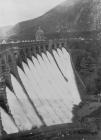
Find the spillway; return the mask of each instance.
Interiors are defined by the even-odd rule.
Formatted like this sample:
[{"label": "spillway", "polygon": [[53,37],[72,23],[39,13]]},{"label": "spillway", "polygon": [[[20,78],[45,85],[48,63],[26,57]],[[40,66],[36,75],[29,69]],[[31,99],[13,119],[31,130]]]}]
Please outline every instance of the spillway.
[{"label": "spillway", "polygon": [[[4,129],[8,134],[16,132],[21,131],[29,130],[35,127],[40,127],[45,125],[47,126],[51,126],[57,124],[69,123],[72,122],[73,113],[72,115],[72,109],[75,104],[79,104],[81,100],[80,97],[79,92],[77,87],[74,73],[71,62],[70,56],[68,52],[67,52],[65,48],[60,49],[57,49],[57,51],[53,50],[51,55],[51,53],[47,51],[45,52],[47,53],[42,53],[41,55],[37,54],[37,57],[32,56],[32,60],[31,61],[28,57],[27,60],[28,64],[23,63],[22,61],[23,71],[18,65],[17,68],[19,76],[19,80],[11,74],[11,79],[13,88],[12,92],[7,86],[6,89],[7,99],[10,113],[12,117],[10,117],[1,109],[2,124]],[[10,122],[11,126],[11,128],[7,127],[8,121]],[[4,118],[7,118],[5,123]],[[14,122],[12,120],[13,118]]]},{"label": "spillway", "polygon": [[0,107],[0,111],[2,122],[4,132],[5,130],[8,134],[13,133],[17,133],[18,131],[18,129],[9,115]]},{"label": "spillway", "polygon": [[[29,121],[27,117],[27,113],[26,115],[23,107],[22,104],[21,105],[19,101],[21,100],[17,100],[19,99],[14,95],[14,93],[7,88],[6,90],[7,94],[8,104],[12,115],[15,121],[15,122],[20,130],[22,131],[28,129],[29,131],[32,127],[32,125]],[[16,87],[16,85],[18,83],[14,83]],[[19,90],[18,91],[19,93]]]}]

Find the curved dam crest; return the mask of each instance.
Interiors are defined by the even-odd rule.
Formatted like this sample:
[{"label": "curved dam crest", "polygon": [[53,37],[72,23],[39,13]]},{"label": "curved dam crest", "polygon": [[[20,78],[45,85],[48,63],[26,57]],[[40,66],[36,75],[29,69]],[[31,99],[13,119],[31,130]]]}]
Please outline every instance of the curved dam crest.
[{"label": "curved dam crest", "polygon": [[3,83],[3,92],[1,95],[7,108],[7,111],[5,111],[5,108],[0,107],[0,116],[1,120],[0,125],[1,130],[6,132],[8,134],[32,129],[33,128],[39,128],[43,126],[49,126],[66,123],[71,123],[73,117],[72,110],[74,106],[79,104],[81,100],[79,91],[76,82],[75,76],[71,62],[70,55],[66,50],[65,46],[60,47],[56,47],[54,44],[47,47],[47,42],[46,44],[43,42],[44,49],[38,46],[39,44],[36,45],[38,48],[35,51],[35,47],[30,43],[24,46],[27,49],[22,49],[22,44],[19,44],[19,48],[16,43],[15,47],[11,47],[9,51],[5,51],[1,54],[1,58],[0,63],[2,67],[1,70],[1,83]]}]

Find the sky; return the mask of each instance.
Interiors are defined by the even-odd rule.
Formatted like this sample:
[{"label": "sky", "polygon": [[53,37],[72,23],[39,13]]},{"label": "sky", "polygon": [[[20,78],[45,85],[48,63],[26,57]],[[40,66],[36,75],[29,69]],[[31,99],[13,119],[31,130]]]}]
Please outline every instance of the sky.
[{"label": "sky", "polygon": [[30,19],[32,19],[39,16],[43,14],[60,3],[66,0],[0,0],[0,26],[13,25],[17,23],[18,22]]}]

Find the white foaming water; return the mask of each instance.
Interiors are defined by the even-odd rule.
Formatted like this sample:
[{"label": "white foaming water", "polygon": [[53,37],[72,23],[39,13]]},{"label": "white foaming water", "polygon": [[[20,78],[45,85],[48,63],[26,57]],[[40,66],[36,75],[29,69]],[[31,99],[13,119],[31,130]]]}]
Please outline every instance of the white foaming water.
[{"label": "white foaming water", "polygon": [[[30,60],[28,60],[28,61],[30,68],[30,69],[24,64],[23,64],[25,71],[26,72],[28,77],[30,80],[29,80],[31,84],[33,87],[33,94],[37,97],[33,98],[34,105],[35,104],[38,111],[41,116],[46,116],[46,118],[44,117],[43,117],[47,125],[50,125],[50,119],[49,121],[50,117],[49,116],[47,118],[47,115],[49,115],[49,114],[46,110],[46,108],[43,108],[43,106],[45,103],[44,104],[43,99],[46,100],[41,96],[42,92],[42,91],[39,86],[40,86],[39,83],[38,79],[36,79],[38,78],[32,75],[34,74],[33,71],[34,71],[33,66],[34,66]],[[30,96],[32,97],[31,93]],[[35,74],[36,76],[38,75],[36,74]]]},{"label": "white foaming water", "polygon": [[[31,80],[29,79],[28,78],[18,66],[18,71],[21,79],[27,92],[29,95],[34,104],[36,105],[36,102],[33,101],[34,100],[38,99],[37,94],[34,93],[36,93],[35,88],[34,89],[32,83],[31,85]],[[33,123],[38,127],[40,127],[42,124],[40,120],[36,114],[34,110],[34,108],[32,112],[29,112],[32,114],[31,117],[29,113],[29,118],[30,116],[32,121],[33,119]],[[23,62],[23,65],[25,68],[24,64]],[[27,73],[28,75],[30,74],[28,73]],[[27,65],[26,68],[27,70]],[[38,104],[40,104],[39,102]]]},{"label": "white foaming water", "polygon": [[[9,107],[12,115],[15,121],[15,122],[20,130],[22,131],[25,130],[30,130],[32,127],[31,123],[29,121],[26,116],[27,114],[26,115],[22,107],[19,103],[15,95],[14,96],[14,92],[13,94],[8,88],[6,88],[7,98]],[[15,85],[16,87],[16,83],[14,83]],[[19,88],[18,91],[19,93]]]},{"label": "white foaming water", "polygon": [[54,124],[55,119],[54,118],[52,114],[51,115],[49,111],[50,109],[49,104],[47,104],[47,97],[46,99],[47,95],[46,96],[47,93],[45,89],[45,83],[47,85],[44,79],[45,78],[40,77],[43,75],[41,75],[42,71],[41,72],[42,67],[41,69],[40,66],[37,60],[35,59],[33,59],[34,61],[35,66],[32,64],[30,60],[28,60],[29,65],[31,70],[33,70],[31,72],[33,76],[34,79],[35,77],[35,81],[38,85],[38,90],[39,88],[38,94],[42,103],[42,105],[38,108],[42,117],[43,117],[47,125],[51,125]]},{"label": "white foaming water", "polygon": [[[47,72],[49,72],[48,75],[50,79],[51,83],[51,87],[53,90],[53,95],[51,96],[54,96],[55,94],[56,98],[55,102],[57,102],[58,106],[58,107],[65,118],[64,120],[67,122],[69,122],[65,119],[68,119],[69,113],[68,114],[68,109],[69,103],[67,106],[65,103],[65,99],[67,104],[67,102],[66,98],[63,98],[68,96],[66,95],[65,97],[63,89],[61,88],[64,88],[64,84],[63,87],[61,86],[62,84],[62,80],[58,78],[60,76],[57,77],[55,73],[57,73],[58,68],[56,67],[55,69],[53,64],[52,66],[52,60],[50,60],[51,64],[49,62],[46,56],[44,54],[41,56],[43,56],[45,64],[44,63],[44,67],[47,66]],[[47,55],[49,56],[48,53]],[[69,95],[68,98],[69,100]],[[50,69],[50,73],[49,71]],[[55,106],[54,107],[55,109]]]},{"label": "white foaming water", "polygon": [[[67,75],[69,78],[69,85],[72,90],[73,98],[74,96],[75,104],[81,103],[79,102],[81,101],[80,97],[76,82],[74,72],[72,66],[73,62],[72,64],[69,53],[67,52],[65,48],[62,48],[63,53],[64,55],[63,54],[64,60],[63,58],[64,62],[64,66],[67,61],[68,66],[67,64],[66,67]],[[72,73],[68,74],[70,70],[70,72]]]},{"label": "white foaming water", "polygon": [[[44,61],[42,59],[39,59],[40,57],[39,55],[38,59],[39,61],[41,66],[42,62],[43,61],[43,67],[45,70],[46,66],[48,69],[45,71],[42,70],[42,66],[40,69],[41,70],[39,75],[38,73],[37,75],[39,76],[41,73],[41,76],[43,75],[43,78],[41,77],[42,81],[42,83],[44,78],[45,80],[46,78],[46,83],[44,80],[44,84],[46,85],[42,86],[42,87],[47,89],[44,89],[48,91],[43,91],[47,93],[42,97],[46,98],[50,99],[48,101],[51,106],[57,115],[59,117],[60,121],[59,123],[63,123],[70,122],[70,121],[72,117],[70,117],[69,121],[65,119],[68,119],[68,116],[69,116],[73,116],[71,114],[69,115],[70,114],[66,115],[68,111],[68,107],[65,107],[64,104],[64,100],[62,100],[62,96],[59,96],[60,93],[62,95],[63,92],[60,92],[60,87],[59,89],[57,85],[58,79],[59,78],[55,76],[57,75],[54,75],[55,79],[50,78],[52,77],[52,76],[50,72],[51,71],[54,73],[54,71],[57,71],[58,69],[57,67],[52,71],[53,68],[53,66],[49,64],[49,61],[48,63],[47,58],[45,58],[45,54],[44,56],[43,54],[44,58],[43,57]],[[66,102],[67,103],[68,103],[66,99],[67,98],[64,98]],[[48,82],[48,87],[47,85]],[[44,60],[46,59],[46,61]],[[53,87],[54,85],[54,89]],[[45,61],[45,64],[44,62]],[[36,66],[37,68],[37,65]],[[61,79],[60,80],[61,82]],[[49,95],[49,98],[48,97]],[[53,100],[54,99],[56,100]],[[68,105],[69,107],[69,104]],[[62,120],[64,121],[61,121]]]},{"label": "white foaming water", "polygon": [[6,134],[17,133],[18,131],[18,129],[14,123],[9,115],[0,107],[0,111],[2,123],[3,129],[8,133]]},{"label": "white foaming water", "polygon": [[[46,73],[48,72],[46,70],[46,72],[45,74],[42,70],[42,64],[41,62],[39,66],[37,63],[36,67],[37,65],[37,71],[39,72],[38,76],[41,77],[38,79],[40,79],[42,83],[39,83],[43,86],[40,88],[43,88],[43,92],[44,94],[43,95],[44,99],[48,100],[47,103],[48,107],[50,103],[51,107],[53,105],[53,112],[54,110],[57,114],[58,113],[59,113],[58,116],[60,117],[62,114],[62,112],[60,116],[60,114],[59,111],[58,111],[56,112],[56,109],[57,108],[49,101],[54,101],[54,94],[52,97],[52,93],[51,88],[53,87],[50,88],[48,83],[46,79],[48,79],[48,76]],[[60,121],[61,124],[62,123],[64,122],[61,122],[62,118]],[[47,76],[45,79],[46,74],[47,75]],[[44,66],[45,66],[45,65],[44,64]]]},{"label": "white foaming water", "polygon": [[62,52],[59,48],[58,50],[59,56],[54,50],[53,53],[58,64],[60,68],[64,74],[65,76],[68,80],[68,86],[70,90],[75,104],[78,104],[80,101],[80,97],[78,89],[76,83],[74,74],[70,58],[70,56],[66,50],[64,49],[66,48],[62,48]]},{"label": "white foaming water", "polygon": [[[44,62],[40,56],[39,55],[37,56],[40,63],[41,69],[41,73],[42,77],[40,78],[45,79],[44,82],[45,83],[46,83],[44,87],[47,87],[45,89],[46,91],[44,92],[48,93],[46,95],[47,100],[48,98],[48,103],[50,106],[52,110],[53,112],[54,110],[55,116],[57,114],[58,119],[59,117],[58,116],[64,115],[60,118],[63,118],[63,116],[67,116],[66,115],[62,113],[61,109],[60,108],[61,114],[58,115],[56,109],[57,111],[56,105],[55,104],[56,100],[60,100],[59,96],[57,96],[56,91],[56,90],[53,86],[54,82],[56,83],[56,81],[55,81],[53,82],[54,79],[51,79],[51,75],[50,77],[51,73],[50,72],[52,68],[52,67],[49,68],[49,66],[46,62],[45,64]],[[45,56],[43,53],[42,56]],[[47,69],[48,67],[49,69]],[[46,74],[43,74],[44,73]],[[65,122],[65,119],[64,120]]]},{"label": "white foaming water", "polygon": [[[32,57],[33,63],[28,59],[27,58],[28,63],[28,67],[25,63],[22,63],[25,73],[18,67],[18,72],[24,86],[29,96],[29,97],[35,106],[34,108],[33,105],[32,105],[21,85],[19,83],[14,76],[11,75],[12,82],[14,90],[16,97],[7,87],[7,92],[8,102],[10,107],[11,113],[13,116],[17,125],[20,129],[21,130],[26,130],[30,129],[35,126],[39,127],[43,125],[41,120],[39,119],[38,115],[40,115],[43,119],[47,126],[58,124],[67,123],[71,122],[73,116],[72,113],[72,109],[74,105],[74,104],[78,104],[80,101],[80,97],[79,92],[76,85],[75,78],[71,63],[70,57],[67,51],[63,48],[62,47],[62,51],[58,48],[57,51],[53,51],[54,56],[57,62],[58,66],[57,66],[55,61],[51,54],[48,52],[46,52],[47,56],[43,53],[42,52],[42,57],[38,55],[37,56],[37,60],[34,56]],[[68,80],[67,82],[64,78],[63,74]],[[36,113],[35,108],[36,106],[37,111]],[[19,101],[17,99],[18,97]]]},{"label": "white foaming water", "polygon": [[68,99],[68,102],[70,102],[70,104],[68,104],[71,108],[73,100],[72,97],[72,93],[71,95],[70,90],[68,84],[64,79],[62,75],[57,67],[55,62],[54,61],[53,57],[47,52],[47,54],[52,66],[54,76],[52,77],[57,77],[58,81],[57,79],[57,86],[60,87],[57,89],[61,90],[59,88],[62,87],[64,91],[64,92],[61,93],[63,94],[59,93],[63,96],[64,102],[66,99],[66,104]]},{"label": "white foaming water", "polygon": [[[72,97],[69,90],[68,84],[64,79],[59,70],[60,69],[57,69],[56,63],[54,61],[52,56],[47,52],[48,57],[51,63],[53,69],[54,77],[58,76],[57,77],[58,81],[57,79],[57,87],[60,87],[58,89],[60,90],[61,85],[64,89],[64,91],[60,93],[63,97],[63,102],[62,105],[64,102],[67,108],[68,115],[68,117],[70,112],[70,118],[72,118],[71,115],[72,117],[71,112],[73,106],[73,102]],[[54,68],[56,70],[54,71]],[[54,73],[55,72],[57,72],[55,73]]]},{"label": "white foaming water", "polygon": [[[39,120],[38,119],[35,112],[33,107],[27,97],[24,91],[19,83],[13,75],[11,75],[12,82],[14,90],[14,91],[16,95],[20,101],[22,105],[22,107],[26,115],[26,116],[29,120],[32,126],[33,127],[34,127],[38,124],[35,123]],[[20,75],[21,77],[21,72]],[[20,70],[19,71],[20,73]]]}]

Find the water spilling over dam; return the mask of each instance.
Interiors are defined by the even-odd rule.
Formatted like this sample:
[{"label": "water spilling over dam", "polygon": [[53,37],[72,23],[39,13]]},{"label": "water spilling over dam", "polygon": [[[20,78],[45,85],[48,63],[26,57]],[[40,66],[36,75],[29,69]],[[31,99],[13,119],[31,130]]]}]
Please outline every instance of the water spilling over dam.
[{"label": "water spilling over dam", "polygon": [[49,43],[43,41],[39,44],[34,42],[19,43],[7,44],[0,46],[2,52],[0,55],[0,65],[1,69],[0,74],[1,79],[0,84],[0,96],[1,100],[0,115],[0,126],[1,134],[3,130],[8,134],[22,131],[29,130],[36,127],[39,128],[42,126],[51,126],[57,124],[69,123],[72,122],[72,116],[73,118],[72,110],[74,105],[78,105],[81,101],[80,94],[78,89],[74,72],[72,65],[71,59],[66,47],[65,44],[61,43],[56,46],[56,43],[52,42],[47,42]]}]

